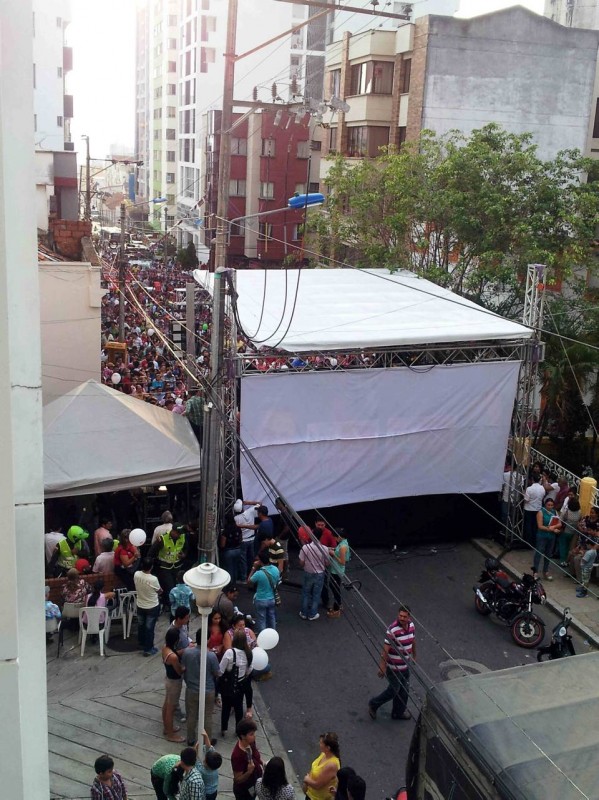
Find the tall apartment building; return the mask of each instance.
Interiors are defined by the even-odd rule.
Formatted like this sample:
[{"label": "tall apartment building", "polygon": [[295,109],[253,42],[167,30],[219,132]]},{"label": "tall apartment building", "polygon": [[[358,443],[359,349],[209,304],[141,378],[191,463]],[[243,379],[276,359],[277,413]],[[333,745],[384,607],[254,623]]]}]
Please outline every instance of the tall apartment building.
[{"label": "tall apartment building", "polygon": [[34,137],[36,181],[36,208],[37,226],[40,231],[47,231],[49,217],[68,219],[78,219],[78,188],[76,156],[71,138],[70,126],[73,115],[73,97],[68,91],[68,74],[73,66],[73,49],[66,44],[66,30],[71,20],[70,0],[33,0],[33,57]]},{"label": "tall apartment building", "polygon": [[[544,15],[565,26],[576,28],[584,28],[599,30],[599,0],[545,0]],[[598,64],[594,89],[593,110],[589,126],[586,147],[586,154],[594,158],[599,158],[599,62]]]},{"label": "tall apartment building", "polygon": [[577,148],[584,150],[592,105],[599,34],[593,31],[566,28],[519,6],[468,19],[431,15],[392,31],[373,31],[350,37],[327,47],[327,84],[330,92],[346,100],[351,110],[332,119],[324,149],[351,157],[377,156],[380,146],[391,144],[400,147],[405,140],[414,140],[424,128],[441,135],[456,128],[466,134],[493,121],[516,133],[531,132],[543,158],[554,157],[560,149]]},{"label": "tall apartment building", "polygon": [[[163,196],[167,198],[167,212],[169,220],[174,219],[176,207],[178,104],[179,22],[180,0],[148,0],[139,4],[137,9],[136,74],[136,141],[137,155],[145,162],[138,174],[138,192],[145,200]],[[164,207],[154,211],[156,222],[161,219]]]}]

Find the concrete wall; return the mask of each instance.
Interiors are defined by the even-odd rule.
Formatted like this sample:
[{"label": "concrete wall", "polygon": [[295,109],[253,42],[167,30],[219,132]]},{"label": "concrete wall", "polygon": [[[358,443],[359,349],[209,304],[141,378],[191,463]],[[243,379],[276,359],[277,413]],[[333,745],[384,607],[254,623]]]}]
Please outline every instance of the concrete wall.
[{"label": "concrete wall", "polygon": [[45,404],[65,394],[87,379],[100,379],[101,324],[100,320],[102,295],[106,292],[100,286],[101,269],[88,263],[62,262],[43,262],[39,264],[40,312],[42,343],[42,376],[43,400]]},{"label": "concrete wall", "polygon": [[[490,122],[496,122],[513,132],[532,132],[541,157],[552,158],[560,149],[573,148],[585,149],[593,95],[599,36],[596,32],[568,29],[524,9],[516,7],[503,11],[466,20],[432,16],[428,18],[427,56],[421,125],[440,134],[455,128],[467,133]],[[418,30],[425,19],[415,23]]]},{"label": "concrete wall", "polygon": [[65,85],[64,74],[58,70],[63,68],[63,51],[65,35],[64,31],[71,18],[70,3],[66,0],[33,0],[35,27],[33,42],[33,57],[35,68],[34,110],[37,120],[37,126],[34,135],[36,149],[63,150],[65,138],[65,125],[58,126],[57,117],[64,117],[64,103]]},{"label": "concrete wall", "polygon": [[545,16],[559,23],[570,27],[596,29],[599,27],[599,4],[598,0],[545,0],[545,5],[544,12]]}]

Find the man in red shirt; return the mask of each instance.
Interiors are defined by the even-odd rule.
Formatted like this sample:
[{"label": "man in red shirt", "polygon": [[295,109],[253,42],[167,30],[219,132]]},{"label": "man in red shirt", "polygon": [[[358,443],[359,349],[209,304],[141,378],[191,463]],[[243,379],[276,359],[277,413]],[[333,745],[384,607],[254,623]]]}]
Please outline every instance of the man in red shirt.
[{"label": "man in red shirt", "polygon": [[319,539],[322,545],[328,548],[330,547],[334,548],[337,546],[337,542],[330,529],[327,528],[323,520],[316,520],[315,525],[316,530],[315,534]]},{"label": "man in red shirt", "polygon": [[250,791],[255,785],[258,778],[262,777],[263,771],[262,759],[255,742],[257,726],[253,720],[245,718],[237,724],[236,729],[238,740],[231,754],[231,762],[233,774],[233,789],[235,800],[252,800],[253,795]]}]

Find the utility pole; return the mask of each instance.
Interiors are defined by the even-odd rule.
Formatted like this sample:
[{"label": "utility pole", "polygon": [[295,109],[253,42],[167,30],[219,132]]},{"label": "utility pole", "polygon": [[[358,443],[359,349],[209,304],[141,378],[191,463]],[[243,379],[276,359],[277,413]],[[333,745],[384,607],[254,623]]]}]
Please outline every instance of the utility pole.
[{"label": "utility pole", "polygon": [[125,339],[124,322],[125,324],[125,273],[126,269],[125,248],[125,223],[126,207],[124,201],[120,205],[120,237],[119,260],[119,342],[124,343]]},{"label": "utility pole", "polygon": [[222,110],[220,130],[219,173],[217,207],[217,217],[211,346],[210,380],[219,408],[210,410],[206,407],[203,431],[203,453],[205,474],[202,472],[202,482],[205,487],[203,494],[202,523],[200,532],[199,551],[200,561],[209,561],[215,559],[219,520],[221,480],[224,462],[223,456],[225,421],[224,385],[225,313],[225,278],[226,270],[230,166],[230,135],[232,124],[234,90],[236,37],[238,0],[229,0],[228,11]]},{"label": "utility pole", "polygon": [[195,363],[196,350],[195,343],[196,343],[195,330],[195,283],[186,283],[186,350],[188,366],[189,370],[195,374],[196,361]]},{"label": "utility pole", "polygon": [[90,149],[89,136],[85,135],[84,138],[86,142],[86,182],[85,205],[85,212],[84,217],[87,221],[91,220],[91,178]]}]

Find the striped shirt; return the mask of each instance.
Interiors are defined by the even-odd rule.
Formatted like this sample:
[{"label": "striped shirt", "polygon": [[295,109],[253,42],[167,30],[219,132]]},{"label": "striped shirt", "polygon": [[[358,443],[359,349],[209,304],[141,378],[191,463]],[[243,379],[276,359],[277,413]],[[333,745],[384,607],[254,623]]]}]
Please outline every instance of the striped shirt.
[{"label": "striped shirt", "polygon": [[409,622],[407,628],[403,628],[397,619],[388,626],[385,638],[385,645],[389,645],[389,650],[387,654],[387,667],[393,671],[404,671],[408,670],[408,665],[406,657],[409,657],[412,653],[415,636],[415,627],[412,621]]}]

